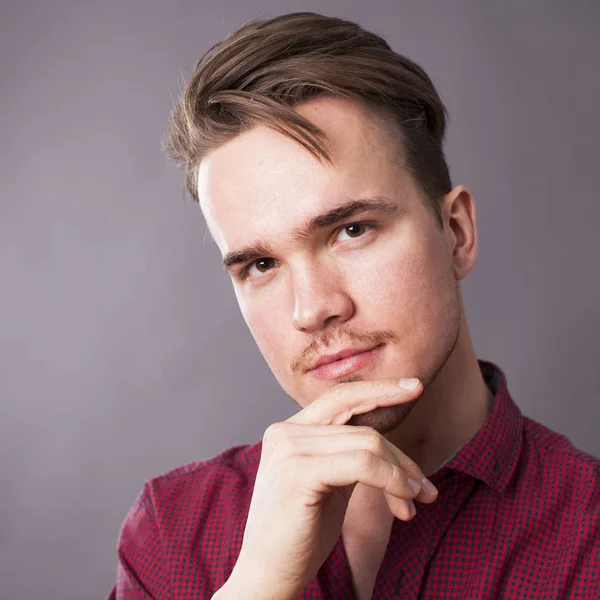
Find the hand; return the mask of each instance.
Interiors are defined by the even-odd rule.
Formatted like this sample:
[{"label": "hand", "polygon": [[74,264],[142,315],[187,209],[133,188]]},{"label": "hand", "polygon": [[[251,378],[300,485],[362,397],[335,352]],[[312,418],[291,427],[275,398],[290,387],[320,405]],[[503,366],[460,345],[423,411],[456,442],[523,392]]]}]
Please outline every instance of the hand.
[{"label": "hand", "polygon": [[[421,382],[412,390],[402,388],[397,381],[378,380],[338,384],[288,420],[271,425],[264,433],[262,451],[240,555],[230,579],[243,583],[246,598],[296,599],[315,576],[331,552],[340,535],[350,497],[357,482],[383,491],[391,512],[401,520],[410,520],[413,515],[410,510],[411,498],[426,503],[435,502],[437,491],[430,495],[421,487],[424,475],[414,462],[372,428],[345,425],[354,414],[362,414],[380,406],[390,406],[413,401],[423,392]],[[411,488],[409,478],[415,482]]]}]

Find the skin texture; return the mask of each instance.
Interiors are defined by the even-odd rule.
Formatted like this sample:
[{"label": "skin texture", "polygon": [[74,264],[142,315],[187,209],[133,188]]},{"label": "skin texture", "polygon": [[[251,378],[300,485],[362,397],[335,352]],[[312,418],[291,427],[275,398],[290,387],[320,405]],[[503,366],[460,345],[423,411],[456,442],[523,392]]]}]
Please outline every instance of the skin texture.
[{"label": "skin texture", "polygon": [[[296,106],[296,111],[314,122],[326,133],[333,163],[319,162],[294,141],[266,127],[257,126],[215,150],[201,161],[198,182],[200,204],[212,236],[223,255],[262,242],[270,247],[249,269],[247,279],[240,276],[242,265],[231,267],[232,281],[241,312],[261,352],[284,391],[301,407],[305,407],[334,385],[350,380],[418,377],[424,385],[423,394],[413,403],[381,408],[353,418],[351,423],[374,427],[418,464],[427,476],[452,455],[479,430],[491,408],[492,397],[481,376],[465,318],[459,282],[472,270],[477,254],[475,204],[468,188],[458,185],[442,199],[443,231],[423,202],[386,121],[348,100],[320,98]],[[322,354],[330,354],[347,347],[368,346],[384,342],[375,362],[347,377],[328,381],[317,380],[307,369]],[[367,211],[298,239],[290,234],[306,221],[352,199],[383,197],[396,208],[382,213]],[[348,508],[347,521],[360,509],[362,523],[387,517],[381,491],[357,485]]]}]

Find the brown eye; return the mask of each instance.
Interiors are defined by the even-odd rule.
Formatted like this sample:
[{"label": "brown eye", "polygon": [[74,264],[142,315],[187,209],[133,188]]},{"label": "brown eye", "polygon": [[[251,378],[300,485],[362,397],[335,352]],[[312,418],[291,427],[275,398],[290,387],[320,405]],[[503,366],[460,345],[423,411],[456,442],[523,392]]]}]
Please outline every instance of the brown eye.
[{"label": "brown eye", "polygon": [[348,241],[345,237],[352,239],[356,239],[365,236],[365,234],[373,230],[377,229],[377,224],[370,222],[358,222],[356,223],[351,223],[337,230],[336,239],[337,242]]},{"label": "brown eye", "polygon": [[350,236],[348,237],[354,238],[359,237],[364,234],[367,226],[365,223],[355,223],[344,227],[343,230]]},{"label": "brown eye", "polygon": [[256,267],[258,271],[263,273],[270,269],[273,265],[274,260],[270,258],[263,258],[259,259],[253,263]]},{"label": "brown eye", "polygon": [[350,236],[351,237],[358,237],[364,233],[365,224],[358,223],[356,224],[351,224],[345,227],[345,229]]}]

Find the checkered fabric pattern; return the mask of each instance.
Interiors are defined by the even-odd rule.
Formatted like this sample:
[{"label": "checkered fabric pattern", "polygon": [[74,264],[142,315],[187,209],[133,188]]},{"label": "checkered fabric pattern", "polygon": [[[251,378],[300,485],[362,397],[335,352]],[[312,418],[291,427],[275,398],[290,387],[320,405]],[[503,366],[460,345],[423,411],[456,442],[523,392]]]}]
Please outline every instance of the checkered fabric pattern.
[{"label": "checkered fabric pattern", "polygon": [[[508,392],[505,374],[495,363],[479,360],[480,369],[495,398],[493,409],[481,429],[458,453],[430,477],[439,490],[438,500],[431,505],[419,504],[417,515],[408,523],[395,518],[383,562],[377,576],[372,599],[539,599],[574,598],[589,600],[600,599],[600,461],[574,447],[567,438],[522,415]],[[108,599],[210,599],[228,578],[239,554],[261,451],[261,442],[232,448],[208,460],[191,463],[148,481],[124,521],[119,538],[117,582]],[[314,579],[303,591],[301,599],[350,599],[354,597],[348,560],[341,537]]]}]

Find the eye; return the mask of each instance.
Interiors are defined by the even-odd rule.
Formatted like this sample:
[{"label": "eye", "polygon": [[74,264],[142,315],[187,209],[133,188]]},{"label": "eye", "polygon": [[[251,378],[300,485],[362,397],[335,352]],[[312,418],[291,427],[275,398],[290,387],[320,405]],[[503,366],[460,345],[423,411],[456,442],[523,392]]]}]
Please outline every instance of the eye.
[{"label": "eye", "polygon": [[337,237],[344,232],[351,238],[357,238],[362,236],[368,229],[372,229],[374,225],[364,222],[360,222],[358,223],[352,223],[347,225],[340,229]]},{"label": "eye", "polygon": [[275,260],[271,258],[265,257],[266,258],[261,258],[249,264],[243,271],[243,276],[245,277],[249,275],[253,267],[255,267],[259,273],[264,273],[274,266]]}]

